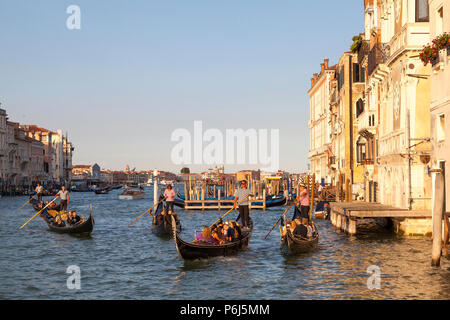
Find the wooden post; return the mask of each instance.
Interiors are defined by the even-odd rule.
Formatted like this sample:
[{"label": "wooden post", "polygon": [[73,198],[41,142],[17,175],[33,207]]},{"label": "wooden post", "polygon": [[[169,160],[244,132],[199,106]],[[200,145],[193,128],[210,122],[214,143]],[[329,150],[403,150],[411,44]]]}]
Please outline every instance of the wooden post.
[{"label": "wooden post", "polygon": [[218,196],[218,211],[222,210],[221,209],[221,193],[219,189]]},{"label": "wooden post", "polygon": [[310,204],[310,208],[309,217],[311,221],[312,219],[312,217],[314,205],[315,189],[315,174],[313,174],[312,177],[312,186],[311,195]]},{"label": "wooden post", "polygon": [[159,178],[155,177],[154,182],[154,198],[153,205],[156,205],[158,202],[159,193],[158,192],[158,179]]},{"label": "wooden post", "polygon": [[263,200],[262,198],[263,202],[263,210],[266,211],[266,191],[264,187],[263,192]]},{"label": "wooden post", "polygon": [[433,174],[433,205],[432,212],[433,230],[432,234],[433,238],[432,253],[432,259],[431,266],[440,266],[440,260],[442,252],[442,221],[444,210],[444,196],[445,198],[444,189],[444,178],[443,174],[439,172]]},{"label": "wooden post", "polygon": [[348,229],[348,233],[351,235],[355,235],[357,231],[357,224],[356,220],[353,219],[349,219]]},{"label": "wooden post", "polygon": [[202,210],[206,209],[204,208],[205,204],[204,199],[205,201],[205,188],[203,184],[202,183],[201,196]]}]

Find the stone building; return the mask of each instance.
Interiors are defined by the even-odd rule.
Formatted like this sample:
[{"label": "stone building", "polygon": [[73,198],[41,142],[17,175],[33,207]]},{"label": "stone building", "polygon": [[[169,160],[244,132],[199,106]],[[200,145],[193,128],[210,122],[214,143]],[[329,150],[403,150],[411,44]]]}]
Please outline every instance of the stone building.
[{"label": "stone building", "polygon": [[310,163],[310,172],[315,174],[317,182],[323,181],[328,184],[332,182],[329,164],[329,155],[331,151],[330,128],[329,124],[330,112],[330,86],[336,75],[336,66],[329,66],[329,60],[325,59],[321,66],[321,70],[319,74],[314,74],[311,80],[311,87],[308,92],[310,99],[310,120],[308,124],[310,132],[310,150],[308,156]]},{"label": "stone building", "polygon": [[[447,212],[450,204],[450,138],[449,134],[450,130],[450,46],[448,43],[446,48],[440,51],[438,56],[431,62],[430,92],[431,130],[432,154],[430,166],[442,169],[445,177],[446,202]],[[450,34],[450,2],[442,0],[429,0],[430,24],[430,35],[429,42],[430,42],[445,32]]]},{"label": "stone building", "polygon": [[341,199],[352,200],[360,197],[361,190],[363,190],[363,175],[362,168],[357,162],[356,144],[358,133],[358,126],[357,111],[363,100],[364,95],[365,71],[358,62],[357,55],[351,52],[346,52],[340,58],[336,67],[336,79],[331,83],[330,90],[330,114],[329,119],[331,150],[329,157],[332,184],[338,186],[339,196]]}]

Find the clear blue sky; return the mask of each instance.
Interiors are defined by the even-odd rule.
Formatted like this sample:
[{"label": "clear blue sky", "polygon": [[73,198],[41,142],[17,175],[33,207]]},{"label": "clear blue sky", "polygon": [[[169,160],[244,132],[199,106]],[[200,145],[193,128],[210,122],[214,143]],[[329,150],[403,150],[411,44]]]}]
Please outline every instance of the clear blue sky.
[{"label": "clear blue sky", "polygon": [[[193,129],[193,120],[202,120],[206,128],[254,128],[280,128],[280,168],[293,172],[305,171],[308,163],[309,133],[307,126],[309,115],[308,91],[312,74],[318,71],[325,56],[334,64],[342,53],[349,50],[352,36],[363,30],[363,0],[336,1],[332,0],[236,0],[84,1],[79,0],[65,1],[0,0],[0,101],[12,120],[25,124],[35,124],[55,130],[60,128],[67,132],[75,147],[74,164],[89,164],[95,162],[106,168],[121,169],[127,164],[138,169],[180,170],[170,161],[170,152],[174,144],[170,140],[170,133],[177,128]],[[66,25],[66,9],[71,3],[81,7],[81,30],[67,30]],[[227,172],[243,167],[226,167]],[[191,166],[194,171],[208,168]]]}]

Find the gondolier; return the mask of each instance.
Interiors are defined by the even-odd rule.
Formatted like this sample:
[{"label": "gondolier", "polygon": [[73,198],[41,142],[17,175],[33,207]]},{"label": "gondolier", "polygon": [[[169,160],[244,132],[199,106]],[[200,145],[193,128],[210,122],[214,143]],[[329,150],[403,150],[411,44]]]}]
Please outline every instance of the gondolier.
[{"label": "gondolier", "polygon": [[234,196],[235,196],[233,207],[233,209],[235,209],[237,203],[241,203],[239,205],[239,215],[238,219],[239,221],[239,217],[242,219],[242,227],[247,228],[248,228],[250,223],[249,216],[249,202],[248,197],[252,197],[253,196],[250,191],[247,187],[247,181],[243,180],[242,182],[241,180],[241,187],[237,189]]},{"label": "gondolier", "polygon": [[60,197],[60,211],[67,211],[67,207],[69,203],[70,200],[69,193],[65,188],[65,186],[62,186],[61,190],[56,194],[56,198]]},{"label": "gondolier", "polygon": [[168,214],[169,213],[173,212],[175,198],[176,194],[174,190],[170,184],[169,184],[166,189],[164,193],[164,195],[166,199],[166,209],[168,210]]},{"label": "gondolier", "polygon": [[[294,215],[292,219],[293,220],[300,217],[309,219],[310,203],[310,197],[305,185],[301,185],[300,188],[300,193],[297,198],[297,205],[294,211]],[[300,203],[300,209],[297,208]]]},{"label": "gondolier", "polygon": [[38,181],[37,186],[35,190],[37,198],[40,204],[43,201],[42,198],[44,190],[43,186],[42,186]]}]

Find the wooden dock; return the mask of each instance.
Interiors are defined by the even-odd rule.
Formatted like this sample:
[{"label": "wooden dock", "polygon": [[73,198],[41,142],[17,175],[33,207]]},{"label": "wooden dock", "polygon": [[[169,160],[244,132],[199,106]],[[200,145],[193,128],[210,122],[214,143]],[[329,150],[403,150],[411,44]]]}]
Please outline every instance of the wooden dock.
[{"label": "wooden dock", "polygon": [[430,210],[414,210],[402,209],[377,203],[359,202],[338,202],[334,203],[330,203],[331,213],[330,218],[332,225],[342,230],[351,235],[357,234],[357,222],[359,219],[376,218],[391,218],[399,221],[403,219],[431,219],[432,215]]}]

